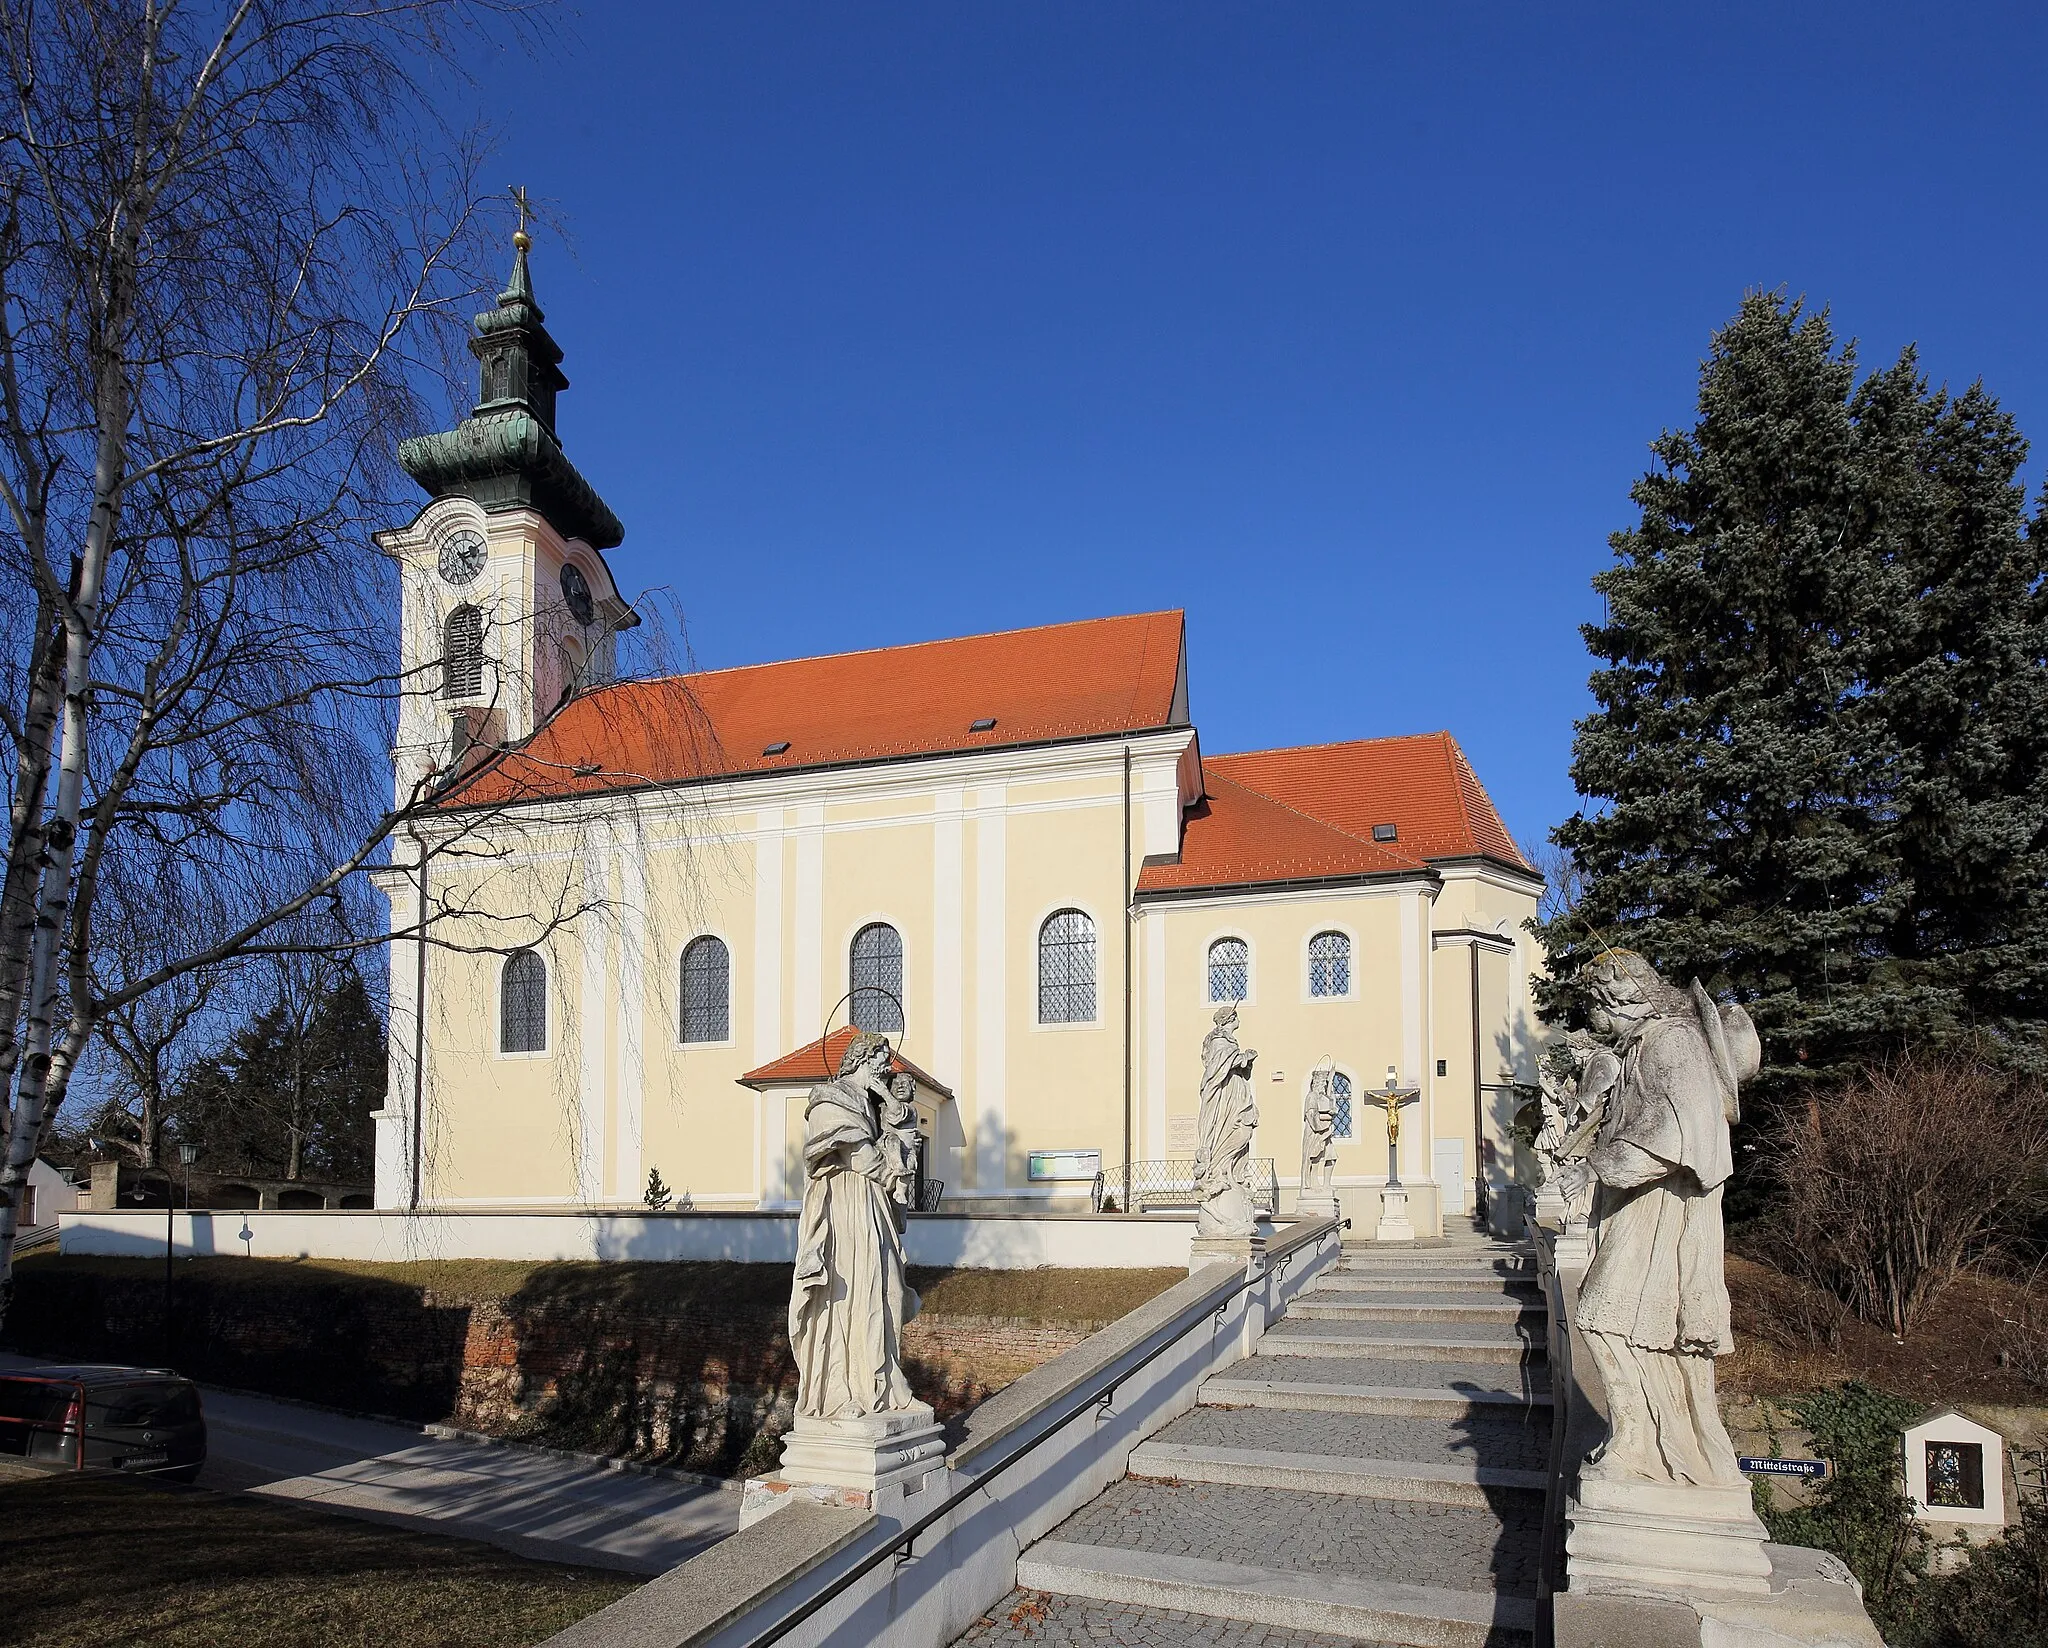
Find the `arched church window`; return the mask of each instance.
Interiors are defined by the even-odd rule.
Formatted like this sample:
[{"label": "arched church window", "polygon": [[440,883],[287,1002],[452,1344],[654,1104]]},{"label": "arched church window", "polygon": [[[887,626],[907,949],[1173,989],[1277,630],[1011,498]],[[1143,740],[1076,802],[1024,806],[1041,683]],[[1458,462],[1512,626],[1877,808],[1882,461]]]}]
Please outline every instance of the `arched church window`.
[{"label": "arched church window", "polygon": [[902,937],[892,925],[877,922],[862,928],[855,936],[850,950],[850,1020],[860,1030],[899,1034],[904,1026],[901,1006],[904,984]]},{"label": "arched church window", "polygon": [[1333,1071],[1334,1138],[1348,1139],[1353,1136],[1353,1090],[1351,1080],[1343,1071]]},{"label": "arched church window", "polygon": [[463,604],[453,609],[443,623],[443,674],[442,697],[452,700],[478,697],[483,688],[483,628],[481,611],[473,605]]},{"label": "arched church window", "polygon": [[1068,908],[1051,914],[1041,926],[1038,944],[1038,1018],[1041,1023],[1087,1023],[1095,1020],[1097,1007],[1097,949],[1095,924],[1083,911]]},{"label": "arched church window", "polygon": [[501,976],[501,1016],[500,1049],[502,1053],[529,1053],[546,1051],[547,1039],[546,965],[536,952],[522,949],[505,958]]},{"label": "arched church window", "polygon": [[1241,938],[1227,937],[1215,940],[1208,950],[1208,996],[1212,1003],[1239,1002],[1249,994],[1249,944]]},{"label": "arched church window", "polygon": [[1348,935],[1327,930],[1312,937],[1309,955],[1309,976],[1310,996],[1316,998],[1341,997],[1350,995],[1351,944]]},{"label": "arched church window", "polygon": [[681,963],[681,1040],[685,1043],[723,1042],[730,1039],[730,958],[726,944],[714,935],[704,935],[692,940],[684,950]]}]

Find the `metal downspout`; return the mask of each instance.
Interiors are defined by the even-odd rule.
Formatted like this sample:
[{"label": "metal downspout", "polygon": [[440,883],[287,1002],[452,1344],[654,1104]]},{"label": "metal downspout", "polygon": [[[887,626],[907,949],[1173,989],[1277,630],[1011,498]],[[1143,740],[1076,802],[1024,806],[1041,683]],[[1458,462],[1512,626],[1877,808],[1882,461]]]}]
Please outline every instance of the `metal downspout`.
[{"label": "metal downspout", "polygon": [[427,946],[425,938],[428,890],[428,849],[423,839],[414,835],[419,850],[417,900],[415,916],[416,940],[414,1059],[414,1068],[411,1116],[410,1211],[417,1212],[421,1203],[423,1148],[423,1092],[426,959]]},{"label": "metal downspout", "polygon": [[1123,1004],[1123,1195],[1118,1209],[1127,1214],[1131,1209],[1131,1164],[1134,1151],[1133,1072],[1133,995],[1131,841],[1132,812],[1131,795],[1132,759],[1127,743],[1123,749],[1123,846],[1122,885],[1123,925],[1122,932]]},{"label": "metal downspout", "polygon": [[1474,1163],[1475,1207],[1482,1221],[1489,1218],[1489,1189],[1486,1171],[1483,1086],[1481,1059],[1480,976],[1480,947],[1475,937],[1470,943],[1470,962],[1473,1104],[1475,1159]]}]

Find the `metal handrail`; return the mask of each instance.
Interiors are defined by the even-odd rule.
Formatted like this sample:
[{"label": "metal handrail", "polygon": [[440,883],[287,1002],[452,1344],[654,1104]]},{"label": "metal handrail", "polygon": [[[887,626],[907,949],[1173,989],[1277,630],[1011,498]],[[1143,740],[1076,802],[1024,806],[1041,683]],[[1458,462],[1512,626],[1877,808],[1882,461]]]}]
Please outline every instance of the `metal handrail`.
[{"label": "metal handrail", "polygon": [[[1240,1296],[1265,1280],[1284,1278],[1298,1248],[1292,1248],[1278,1256],[1278,1270],[1246,1274],[1225,1296],[1185,1312],[1186,1320],[1146,1354],[1090,1392],[1028,1440],[1016,1446],[937,1507],[906,1526],[797,1609],[748,1641],[748,1648],[767,1648],[824,1608],[901,1548],[900,1561],[918,1561],[913,1549],[915,1539],[1089,1409],[1096,1408],[1098,1420],[1109,1416],[1116,1388],[1174,1346],[1205,1316],[1219,1324],[1228,1307]],[[1317,1246],[1339,1228],[1334,1225],[1316,1238]]]}]

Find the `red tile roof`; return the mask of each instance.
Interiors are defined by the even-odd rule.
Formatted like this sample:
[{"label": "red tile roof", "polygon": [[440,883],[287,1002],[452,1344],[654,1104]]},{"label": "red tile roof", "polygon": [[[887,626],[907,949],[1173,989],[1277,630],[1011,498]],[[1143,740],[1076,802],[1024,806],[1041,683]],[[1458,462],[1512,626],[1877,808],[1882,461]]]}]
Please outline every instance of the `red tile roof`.
[{"label": "red tile roof", "polygon": [[[820,1082],[838,1073],[840,1060],[857,1031],[849,1024],[736,1078],[741,1085],[758,1086]],[[953,1091],[892,1049],[891,1073],[908,1073],[923,1087],[950,1099]]]},{"label": "red tile roof", "polygon": [[[1166,728],[1183,716],[1183,613],[1166,611],[624,683],[593,691],[573,701],[522,750],[507,756],[458,793],[453,805],[490,804],[1017,745]],[[995,720],[989,731],[969,730],[985,717]]]},{"label": "red tile roof", "polygon": [[[1439,733],[1210,757],[1203,762],[1207,799],[1187,815],[1178,864],[1148,863],[1138,880],[1141,893],[1408,872],[1443,858],[1485,857],[1522,870],[1529,869],[1461,750],[1448,733]],[[1388,844],[1373,841],[1373,826],[1393,823],[1398,837]]]}]

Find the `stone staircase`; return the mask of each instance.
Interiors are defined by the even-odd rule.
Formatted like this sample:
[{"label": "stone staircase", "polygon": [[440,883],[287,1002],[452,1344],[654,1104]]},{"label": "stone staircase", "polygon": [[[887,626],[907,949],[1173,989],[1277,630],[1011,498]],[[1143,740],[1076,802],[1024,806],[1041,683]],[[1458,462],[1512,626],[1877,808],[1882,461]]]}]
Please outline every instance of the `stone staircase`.
[{"label": "stone staircase", "polygon": [[1341,1260],[1266,1331],[1257,1353],[1203,1383],[1197,1406],[1134,1451],[1128,1475],[1021,1555],[1018,1588],[958,1640],[964,1645],[1063,1643],[1322,1648],[1363,1641],[1437,1648],[1529,1648],[1537,1623],[1535,1592],[1551,1408],[1544,1359],[1545,1312],[1526,1251],[1470,1235],[1409,1247],[1347,1246]]}]

